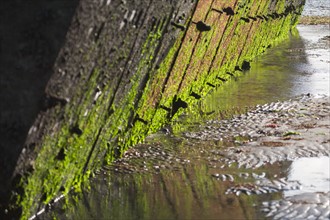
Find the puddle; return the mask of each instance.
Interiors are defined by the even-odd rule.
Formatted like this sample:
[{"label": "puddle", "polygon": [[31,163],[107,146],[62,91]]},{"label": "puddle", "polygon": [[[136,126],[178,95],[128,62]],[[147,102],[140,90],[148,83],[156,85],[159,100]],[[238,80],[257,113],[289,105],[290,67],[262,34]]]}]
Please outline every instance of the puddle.
[{"label": "puddle", "polygon": [[330,192],[330,157],[315,157],[313,158],[300,158],[294,161],[293,162],[290,167],[289,170],[288,180],[292,180],[299,181],[302,187],[301,190],[293,191],[288,191],[284,193],[284,196],[291,196],[308,192]]},{"label": "puddle", "polygon": [[329,16],[330,10],[329,0],[307,0],[305,5],[304,10],[302,14],[304,16]]},{"label": "puddle", "polygon": [[[147,138],[145,142],[127,151],[122,158],[115,161],[112,165],[103,167],[78,198],[70,197],[70,205],[63,213],[59,207],[55,207],[52,212],[45,214],[45,218],[53,215],[61,219],[247,219],[284,218],[289,215],[293,218],[304,216],[312,219],[330,217],[327,211],[330,207],[329,192],[330,177],[329,170],[329,149],[330,137],[322,132],[330,129],[329,112],[330,106],[327,97],[316,99],[309,97],[304,97],[288,102],[280,102],[263,105],[243,115],[220,121],[213,120],[203,125],[199,125],[193,131],[173,134],[160,132]],[[276,126],[270,126],[268,131],[247,133],[244,137],[239,132],[260,130],[257,128],[251,129],[248,122],[255,120],[259,122],[257,126],[266,127],[270,118]],[[213,135],[218,131],[231,127],[235,129]],[[291,131],[285,133],[281,131],[281,126]],[[275,122],[279,118],[286,122],[283,126],[280,121]],[[295,122],[301,122],[297,128]],[[285,112],[291,113],[285,117]]]},{"label": "puddle", "polygon": [[330,157],[319,157],[317,158],[300,158],[294,161],[289,167],[288,178],[289,181],[298,181],[301,185],[300,190],[294,190],[284,191],[283,199],[266,201],[262,203],[263,209],[262,209],[266,216],[275,219],[330,219],[330,200],[329,202],[330,194]]},{"label": "puddle", "polygon": [[268,50],[266,54],[257,58],[257,61],[251,64],[252,69],[249,73],[241,77],[218,88],[214,93],[210,94],[207,98],[201,105],[201,111],[206,112],[216,112],[229,110],[234,108],[243,109],[248,106],[253,106],[277,101],[278,100],[287,100],[302,94],[309,93],[316,96],[325,95],[330,96],[330,41],[325,37],[330,35],[330,25],[314,25],[312,26],[298,25],[298,29],[300,36],[293,36],[279,45]]},{"label": "puddle", "polygon": [[310,93],[315,95],[322,94],[330,95],[329,84],[330,86],[330,80],[329,76],[330,70],[330,25],[323,25],[307,26],[302,25],[297,27],[302,36],[305,47],[306,59],[306,63],[295,64],[298,71],[303,73],[294,77],[295,83],[293,89],[295,94],[306,92]]}]

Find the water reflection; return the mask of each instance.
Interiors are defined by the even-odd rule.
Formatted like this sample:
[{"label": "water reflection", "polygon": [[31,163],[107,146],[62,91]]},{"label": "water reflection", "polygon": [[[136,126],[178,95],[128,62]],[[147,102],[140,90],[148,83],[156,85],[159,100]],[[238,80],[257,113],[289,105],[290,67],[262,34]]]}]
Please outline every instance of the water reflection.
[{"label": "water reflection", "polygon": [[330,26],[326,25],[318,26],[298,26],[299,35],[295,35],[281,44],[269,49],[265,55],[261,56],[253,63],[250,71],[245,75],[220,87],[205,100],[202,104],[202,108],[204,112],[219,111],[229,110],[235,108],[243,109],[247,106],[253,106],[280,100],[286,100],[302,94],[309,93],[315,95],[325,94],[330,96],[330,53],[329,40]]},{"label": "water reflection", "polygon": [[329,75],[330,71],[330,26],[328,25],[307,26],[299,26],[299,30],[302,34],[302,39],[304,43],[305,47],[305,51],[307,58],[307,63],[302,63],[297,66],[297,70],[303,74],[294,77],[295,83],[295,88],[294,86],[295,93],[309,92],[309,93],[317,95],[321,94],[325,94],[329,96],[330,92],[329,86],[330,84],[330,79]]},{"label": "water reflection", "polygon": [[306,192],[330,192],[330,157],[319,157],[317,158],[300,158],[293,162],[289,168],[289,172],[288,179],[293,180],[299,181],[302,185],[302,189],[295,191],[286,191],[284,196],[290,196],[300,194]]},{"label": "water reflection", "polygon": [[[99,175],[91,181],[90,189],[86,188],[78,200],[70,199],[71,206],[62,213],[58,205],[53,213],[49,213],[42,217],[47,218],[53,215],[61,219],[198,219],[263,219],[266,215],[260,211],[262,201],[275,200],[282,197],[282,192],[254,194],[247,194],[228,193],[229,188],[251,187],[257,181],[269,181],[275,179],[285,179],[288,173],[290,162],[278,163],[258,169],[247,169],[239,168],[234,165],[227,166],[216,157],[220,156],[215,152],[221,152],[224,147],[228,147],[226,143],[207,141],[196,143],[187,142],[185,139],[172,137],[167,135],[158,134],[148,139],[146,143],[139,145],[128,153],[128,159],[124,158],[113,165],[108,167],[104,167]],[[232,177],[225,179],[217,178],[221,175]],[[290,186],[289,182],[282,180],[283,183],[287,182],[286,187]],[[263,190],[267,190],[265,186]]]},{"label": "water reflection", "polygon": [[306,2],[303,13],[302,15],[313,16],[329,16],[330,10],[329,0],[306,0]]},{"label": "water reflection", "polygon": [[[260,197],[243,195],[239,196],[232,194],[226,196],[225,191],[232,183],[228,182],[222,182],[211,177],[209,168],[204,163],[198,166],[190,165],[183,168],[182,172],[174,171],[162,171],[157,174],[120,174],[111,172],[94,179],[91,184],[92,188],[89,192],[85,191],[83,196],[75,206],[67,210],[60,218],[71,219],[179,219],[260,219],[264,215],[255,207],[260,207],[261,201]],[[281,196],[277,194],[265,196],[269,199],[275,199]]]}]

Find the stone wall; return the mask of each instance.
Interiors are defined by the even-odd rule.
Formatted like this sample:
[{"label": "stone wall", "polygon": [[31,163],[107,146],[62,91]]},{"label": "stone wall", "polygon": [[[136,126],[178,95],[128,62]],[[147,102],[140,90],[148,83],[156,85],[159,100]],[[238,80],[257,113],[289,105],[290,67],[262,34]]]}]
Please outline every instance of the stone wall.
[{"label": "stone wall", "polygon": [[176,118],[185,109],[195,110],[190,107],[214,88],[220,86],[232,77],[237,77],[250,68],[250,61],[280,40],[287,37],[290,30],[295,25],[302,10],[303,1],[267,0],[259,1],[225,0],[173,1],[136,0],[131,2],[120,0],[103,0],[97,1],[81,0],[68,33],[66,43],[60,52],[54,67],[54,73],[49,81],[46,89],[47,97],[45,110],[40,113],[30,131],[16,168],[15,179],[20,179],[23,192],[19,202],[23,209],[22,215],[25,219],[38,211],[43,204],[52,203],[54,198],[61,194],[66,194],[73,189],[79,190],[81,184],[97,169],[104,163],[110,163],[127,149],[142,141],[145,136],[158,130],[166,123]]}]

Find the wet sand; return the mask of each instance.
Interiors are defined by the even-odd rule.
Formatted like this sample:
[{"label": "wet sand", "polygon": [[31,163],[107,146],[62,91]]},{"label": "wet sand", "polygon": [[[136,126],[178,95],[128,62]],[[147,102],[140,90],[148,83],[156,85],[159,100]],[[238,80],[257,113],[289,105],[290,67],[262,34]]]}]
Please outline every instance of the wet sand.
[{"label": "wet sand", "polygon": [[234,141],[236,146],[222,151],[221,154],[227,163],[231,163],[235,162],[240,166],[247,168],[254,168],[262,166],[267,163],[272,164],[279,161],[291,161],[301,157],[308,157],[329,156],[330,139],[329,135],[330,127],[330,103],[329,97],[319,98],[311,98],[305,95],[304,97],[284,102],[277,102],[259,106],[254,110],[242,115],[236,116],[229,120],[215,120],[209,121],[203,126],[198,126],[198,131],[184,133],[184,137],[189,138],[206,141],[212,140],[217,141]]}]

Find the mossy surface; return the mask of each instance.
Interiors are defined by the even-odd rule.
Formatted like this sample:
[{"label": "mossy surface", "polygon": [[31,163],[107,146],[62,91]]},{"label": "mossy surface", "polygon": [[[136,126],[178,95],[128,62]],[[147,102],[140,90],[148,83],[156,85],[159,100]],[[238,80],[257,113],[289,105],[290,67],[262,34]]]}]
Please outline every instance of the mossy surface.
[{"label": "mossy surface", "polygon": [[[24,195],[18,200],[23,209],[22,218],[28,218],[44,205],[52,202],[54,198],[60,194],[66,194],[72,189],[79,191],[80,185],[96,170],[104,163],[110,163],[130,147],[144,140],[147,135],[156,131],[169,122],[179,116],[184,109],[195,111],[192,105],[202,98],[214,88],[220,86],[231,78],[243,74],[247,64],[263,52],[267,47],[288,36],[288,32],[296,25],[298,15],[303,7],[298,4],[293,7],[286,0],[272,1],[230,1],[226,2],[206,0],[198,2],[191,7],[189,14],[185,14],[186,20],[181,25],[182,29],[168,33],[172,26],[174,16],[182,16],[167,7],[168,13],[146,22],[143,31],[137,32],[127,30],[127,35],[123,37],[122,48],[115,47],[110,51],[116,51],[111,60],[101,52],[99,56],[91,55],[96,51],[102,51],[102,45],[107,43],[110,37],[102,34],[83,56],[88,63],[94,58],[94,68],[77,89],[70,102],[65,105],[61,111],[63,117],[56,122],[56,129],[48,129],[49,132],[44,135],[35,159],[33,172],[28,174],[23,180]],[[201,21],[212,29],[206,31],[199,30],[197,24]],[[107,71],[119,71],[109,79]],[[224,12],[230,8],[235,14]],[[148,11],[157,6],[151,5]]]}]

